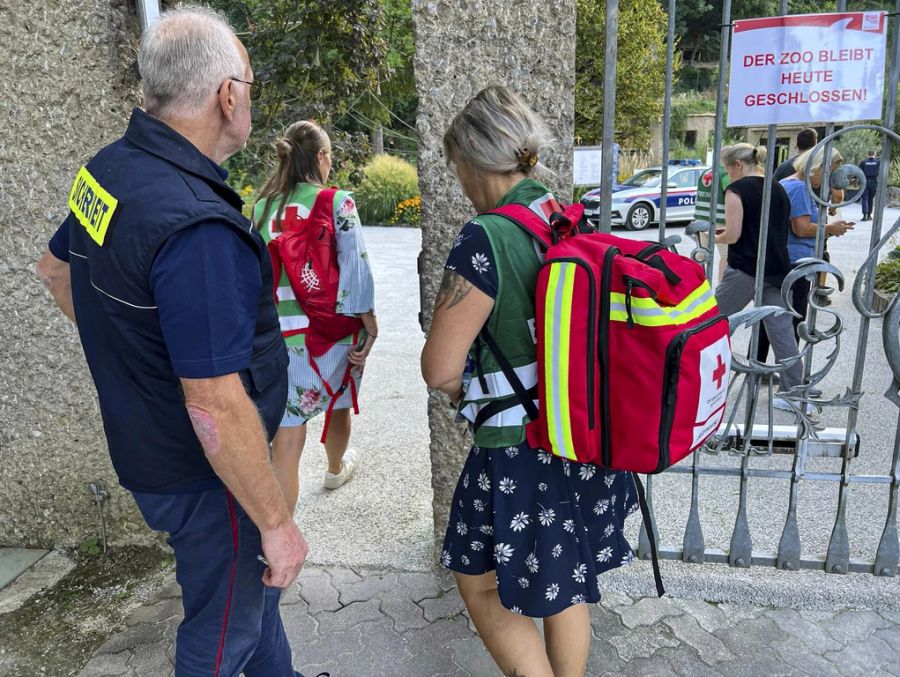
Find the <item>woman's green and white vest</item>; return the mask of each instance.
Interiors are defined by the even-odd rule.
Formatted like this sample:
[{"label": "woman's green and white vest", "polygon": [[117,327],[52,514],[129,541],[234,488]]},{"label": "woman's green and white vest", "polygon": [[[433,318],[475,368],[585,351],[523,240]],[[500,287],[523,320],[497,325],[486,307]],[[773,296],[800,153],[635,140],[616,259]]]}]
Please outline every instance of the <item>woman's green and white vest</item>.
[{"label": "woman's green and white vest", "polygon": [[[474,219],[485,231],[492,247],[499,281],[498,290],[493,309],[485,325],[527,390],[537,385],[537,361],[535,327],[535,291],[538,272],[543,260],[542,252],[533,238],[503,216],[484,214]],[[474,422],[480,411],[488,404],[497,400],[515,400],[514,390],[484,342],[478,338],[469,351],[470,364],[476,365],[474,373],[466,375],[467,384],[459,412],[467,420]],[[525,424],[530,420],[521,404],[517,403],[484,421],[475,433],[475,445],[487,447],[506,447],[521,444],[525,439]],[[481,386],[487,385],[486,393]]]}]

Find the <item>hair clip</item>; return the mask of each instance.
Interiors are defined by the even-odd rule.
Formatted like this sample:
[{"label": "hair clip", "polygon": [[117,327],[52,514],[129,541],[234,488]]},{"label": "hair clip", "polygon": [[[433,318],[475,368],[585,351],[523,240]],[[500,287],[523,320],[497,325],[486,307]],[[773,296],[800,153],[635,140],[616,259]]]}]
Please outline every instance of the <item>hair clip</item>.
[{"label": "hair clip", "polygon": [[519,168],[525,170],[535,167],[539,160],[537,154],[527,148],[522,148],[520,152],[518,152],[516,157]]}]

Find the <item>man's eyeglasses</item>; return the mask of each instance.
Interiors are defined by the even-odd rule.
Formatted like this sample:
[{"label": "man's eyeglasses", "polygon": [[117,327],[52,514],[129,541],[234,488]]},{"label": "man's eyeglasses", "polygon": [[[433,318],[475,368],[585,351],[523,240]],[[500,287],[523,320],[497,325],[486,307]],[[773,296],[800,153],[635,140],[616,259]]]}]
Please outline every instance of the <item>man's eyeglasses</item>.
[{"label": "man's eyeglasses", "polygon": [[[234,77],[230,77],[225,80],[230,80],[246,84],[251,87],[255,84],[259,84],[254,81],[248,81],[238,78]],[[217,90],[218,94],[221,90],[222,86],[226,83],[224,81]]]}]

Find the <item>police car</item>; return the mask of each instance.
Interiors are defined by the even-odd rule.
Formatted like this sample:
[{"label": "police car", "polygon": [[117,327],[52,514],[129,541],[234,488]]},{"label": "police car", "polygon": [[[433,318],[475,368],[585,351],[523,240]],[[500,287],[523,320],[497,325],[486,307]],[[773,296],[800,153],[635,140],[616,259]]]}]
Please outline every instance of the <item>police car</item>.
[{"label": "police car", "polygon": [[[622,183],[613,186],[611,224],[623,225],[630,230],[642,230],[658,222],[661,199],[661,187],[662,167],[652,167],[640,171]],[[700,160],[669,160],[666,222],[691,221],[693,217],[699,178],[708,168],[701,165]],[[599,211],[600,188],[586,192],[581,200],[589,217]]]}]

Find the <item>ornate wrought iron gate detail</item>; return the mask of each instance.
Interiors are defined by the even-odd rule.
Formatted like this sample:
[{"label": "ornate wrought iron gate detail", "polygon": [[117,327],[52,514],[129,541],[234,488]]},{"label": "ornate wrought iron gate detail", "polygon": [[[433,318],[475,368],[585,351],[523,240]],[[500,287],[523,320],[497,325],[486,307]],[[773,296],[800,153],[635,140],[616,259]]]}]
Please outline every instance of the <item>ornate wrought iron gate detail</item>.
[{"label": "ornate wrought iron gate detail", "polygon": [[[761,320],[783,309],[762,305],[762,284],[757,283],[755,304],[730,318],[732,334],[743,326],[752,330],[746,359],[736,351],[729,394],[730,409],[719,434],[690,460],[668,470],[666,474],[690,476],[690,502],[681,546],[661,544],[660,558],[695,563],[726,563],[734,567],[771,566],[786,570],[823,569],[829,573],[867,572],[879,576],[895,576],[900,556],[897,527],[898,493],[900,475],[900,294],[894,296],[885,311],[873,310],[874,269],[882,249],[900,229],[900,218],[882,234],[882,227],[892,140],[900,143],[900,136],[893,132],[900,71],[900,0],[891,16],[890,72],[883,125],[855,125],[837,131],[828,123],[825,136],[816,147],[826,153],[821,195],[814,195],[807,172],[807,186],[818,205],[841,207],[857,201],[861,195],[841,204],[832,204],[829,187],[844,188],[863,174],[856,166],[845,165],[830,173],[832,144],[839,136],[861,129],[873,129],[883,137],[880,171],[868,255],[852,282],[852,301],[859,320],[852,382],[831,397],[823,397],[815,388],[842,357],[841,350],[847,327],[839,314],[816,301],[820,272],[842,291],[848,280],[838,266],[824,261],[826,210],[823,206],[816,241],[815,258],[804,259],[790,272],[781,290],[785,308],[797,315],[791,304],[791,287],[805,278],[811,283],[808,314],[799,329],[804,344],[797,359],[772,365],[754,360]],[[890,468],[881,474],[851,472],[861,446],[857,428],[861,412],[862,385],[872,321],[881,320],[883,350],[890,372],[884,374],[885,397],[898,408]],[[751,479],[787,481],[786,514],[776,550],[755,551],[748,513]],[[701,510],[703,477],[730,477],[738,481],[738,504],[728,550],[706,548]],[[851,531],[847,519],[852,487],[869,486],[886,498],[886,516],[877,549],[863,557],[851,557]],[[836,492],[836,507],[826,552],[816,555],[803,552],[798,517],[802,488],[815,485],[817,492]],[[666,238],[666,212],[676,0],[668,0],[668,58],[664,116],[659,241],[672,243],[680,238]],[[606,47],[603,148],[612,148],[615,104],[615,71],[618,0],[607,0]],[[713,186],[718,185],[723,134],[723,116],[731,25],[731,0],[724,0],[713,160]],[[781,395],[793,410],[795,424],[774,426],[772,374],[783,370],[796,360],[803,360],[805,378],[801,385]],[[706,265],[708,277],[713,278],[715,246],[699,237],[691,255]],[[819,415],[826,410],[846,413],[845,427],[821,430]],[[602,194],[609,197],[612,187],[612,153],[602,154]],[[778,454],[789,454],[791,469],[754,467],[754,462]],[[767,218],[775,153],[769,152],[762,211],[764,227]],[[808,470],[810,459],[832,457],[841,469],[824,472]],[[761,227],[757,280],[761,280],[765,262],[767,228]],[[638,555],[646,560],[651,554],[645,524],[641,528]],[[694,236],[713,230],[709,224],[696,222],[685,231]],[[611,231],[611,211],[603,208],[600,215],[600,230]],[[814,353],[828,350],[820,367],[814,367]],[[713,189],[709,214],[716,215],[718,193]],[[648,494],[652,512],[654,477],[647,477]],[[769,126],[766,143],[775,144],[777,127]],[[846,0],[837,1],[835,11],[846,11]],[[781,0],[780,13],[787,14],[787,0]],[[722,463],[732,458],[740,465]]]}]

